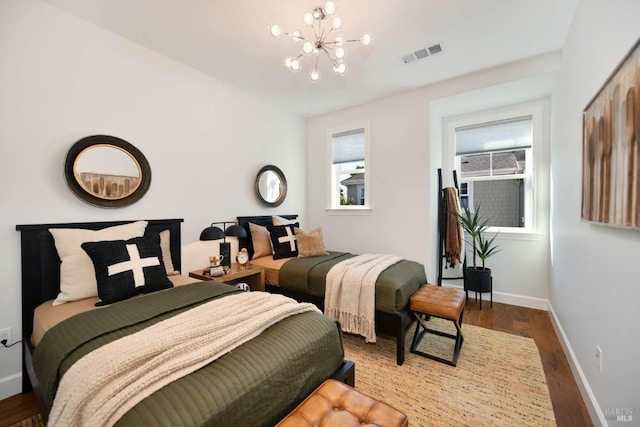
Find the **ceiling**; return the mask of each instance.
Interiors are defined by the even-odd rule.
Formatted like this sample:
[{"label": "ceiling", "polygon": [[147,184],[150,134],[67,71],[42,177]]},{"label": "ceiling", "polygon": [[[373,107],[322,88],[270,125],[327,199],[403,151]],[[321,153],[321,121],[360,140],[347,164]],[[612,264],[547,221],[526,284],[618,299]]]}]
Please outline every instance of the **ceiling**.
[{"label": "ceiling", "polygon": [[[284,31],[299,30],[306,34],[302,18],[304,13],[324,4],[323,0],[42,0],[67,12],[252,94],[283,106],[285,110],[307,117],[355,105],[487,68],[560,49],[563,44],[579,0],[336,0],[336,12],[343,20],[342,34],[347,38],[358,38],[366,32],[374,39],[371,46],[350,45],[345,60],[350,70],[345,77],[335,76],[327,58],[320,58],[319,69],[322,75],[318,82],[309,81],[310,61],[304,64],[301,72],[293,74],[283,64],[284,58],[300,51],[293,41],[284,37],[277,39],[269,34],[270,24],[278,23]],[[444,52],[407,64],[402,61],[403,56],[438,43]]]}]

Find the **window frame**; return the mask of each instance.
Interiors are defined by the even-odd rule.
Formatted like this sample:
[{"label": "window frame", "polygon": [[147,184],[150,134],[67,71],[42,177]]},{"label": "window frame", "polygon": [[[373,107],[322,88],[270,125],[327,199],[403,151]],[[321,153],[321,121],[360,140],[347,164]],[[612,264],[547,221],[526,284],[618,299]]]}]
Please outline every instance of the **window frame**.
[{"label": "window frame", "polygon": [[[328,177],[328,189],[327,194],[326,211],[331,214],[358,215],[365,215],[371,213],[371,170],[370,147],[370,126],[368,121],[364,121],[333,128],[327,130],[327,139]],[[339,205],[339,177],[336,177],[333,170],[333,159],[334,157],[333,142],[334,135],[357,130],[363,129],[365,145],[364,150],[365,179],[364,188],[364,205]]]},{"label": "window frame", "polygon": [[[549,162],[548,156],[549,124],[549,100],[545,98],[521,104],[510,105],[495,109],[469,113],[444,119],[444,133],[445,141],[443,149],[443,170],[451,171],[456,170],[458,181],[462,182],[460,165],[457,159],[455,140],[457,128],[490,122],[502,121],[525,116],[531,116],[532,122],[532,140],[531,155],[527,160],[527,174],[530,179],[525,178],[525,227],[488,227],[488,232],[498,232],[502,234],[541,234],[544,221],[542,211],[548,204],[541,198],[545,193],[542,188],[546,181],[543,176],[548,167],[543,167],[544,162]],[[507,176],[475,178],[473,180],[482,180],[503,179]],[[522,177],[522,175],[513,175],[513,179]]]},{"label": "window frame", "polygon": [[[492,231],[511,231],[516,232],[520,230],[527,232],[533,230],[533,226],[528,224],[527,218],[533,220],[534,210],[533,164],[535,160],[533,153],[533,141],[531,148],[520,148],[516,149],[526,151],[525,164],[526,162],[525,173],[500,175],[493,175],[463,178],[461,172],[461,167],[460,158],[466,155],[480,154],[482,153],[466,153],[462,155],[455,154],[456,169],[460,186],[464,183],[499,181],[512,180],[523,180],[525,189],[524,204],[525,227],[492,226],[487,230]],[[467,196],[470,203],[470,210],[474,212],[475,206],[472,186],[467,186]],[[513,149],[498,149],[483,152],[493,154],[514,151]]]}]

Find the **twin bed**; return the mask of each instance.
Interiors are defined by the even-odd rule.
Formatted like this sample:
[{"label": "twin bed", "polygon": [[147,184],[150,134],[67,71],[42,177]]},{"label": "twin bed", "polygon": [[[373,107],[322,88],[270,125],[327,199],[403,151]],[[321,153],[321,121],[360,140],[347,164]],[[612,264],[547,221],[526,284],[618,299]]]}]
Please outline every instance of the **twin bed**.
[{"label": "twin bed", "polygon": [[[324,309],[325,279],[329,270],[338,263],[355,256],[349,253],[329,251],[327,255],[298,258],[275,259],[272,255],[255,257],[250,224],[266,227],[273,226],[273,216],[239,216],[236,221],[247,231],[247,237],[240,240],[240,247],[247,247],[252,259],[251,263],[265,267],[266,288],[269,292],[286,294],[299,301],[309,301]],[[402,260],[382,272],[375,283],[375,332],[393,336],[396,341],[396,363],[402,366],[405,356],[405,336],[412,319],[408,309],[409,299],[427,280],[424,265],[410,260]],[[295,221],[298,215],[283,215],[278,218]]]},{"label": "twin bed", "polygon": [[[345,360],[340,325],[317,311],[306,311],[284,318],[222,356],[152,392],[119,417],[118,425],[239,425],[248,426],[273,425],[290,411],[324,380],[331,376],[354,386],[354,364]],[[116,343],[121,339],[151,328],[169,318],[176,318],[193,308],[203,307],[208,302],[224,308],[238,297],[252,298],[232,286],[214,282],[198,282],[180,275],[168,276],[173,287],[126,299],[100,308],[94,307],[95,297],[54,306],[50,303],[60,292],[60,259],[51,229],[100,230],[129,223],[125,221],[109,222],[21,225],[16,227],[21,233],[22,271],[22,317],[24,348],[23,390],[27,391],[33,386],[45,422],[64,377],[83,356]],[[180,219],[148,220],[145,233],[168,232],[168,243],[163,254],[176,270],[180,270]],[[93,370],[88,369],[77,383],[84,383],[93,377]],[[168,345],[167,351],[174,351],[174,345]]]}]

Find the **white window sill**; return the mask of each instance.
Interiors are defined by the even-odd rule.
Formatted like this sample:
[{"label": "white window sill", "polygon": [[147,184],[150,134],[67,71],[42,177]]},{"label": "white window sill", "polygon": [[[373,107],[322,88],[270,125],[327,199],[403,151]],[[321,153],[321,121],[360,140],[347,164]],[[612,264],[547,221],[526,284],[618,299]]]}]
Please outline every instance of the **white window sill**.
[{"label": "white window sill", "polygon": [[545,234],[540,232],[535,232],[531,230],[527,229],[523,229],[507,227],[490,227],[485,231],[492,236],[497,233],[498,235],[498,239],[511,240],[524,240],[539,241],[545,239]]},{"label": "white window sill", "polygon": [[325,209],[328,215],[343,216],[361,216],[370,215],[372,211],[371,208],[365,207],[354,207],[350,208],[329,208]]}]

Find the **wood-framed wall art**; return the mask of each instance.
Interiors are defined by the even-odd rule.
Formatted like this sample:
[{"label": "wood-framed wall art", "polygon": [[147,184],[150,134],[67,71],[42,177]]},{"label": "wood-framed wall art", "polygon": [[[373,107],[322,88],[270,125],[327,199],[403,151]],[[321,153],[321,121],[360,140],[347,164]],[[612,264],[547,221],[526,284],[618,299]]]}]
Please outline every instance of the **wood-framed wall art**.
[{"label": "wood-framed wall art", "polygon": [[581,213],[582,219],[594,223],[624,227],[640,228],[640,38],[616,68],[598,92],[587,105],[583,112],[582,205]]}]

